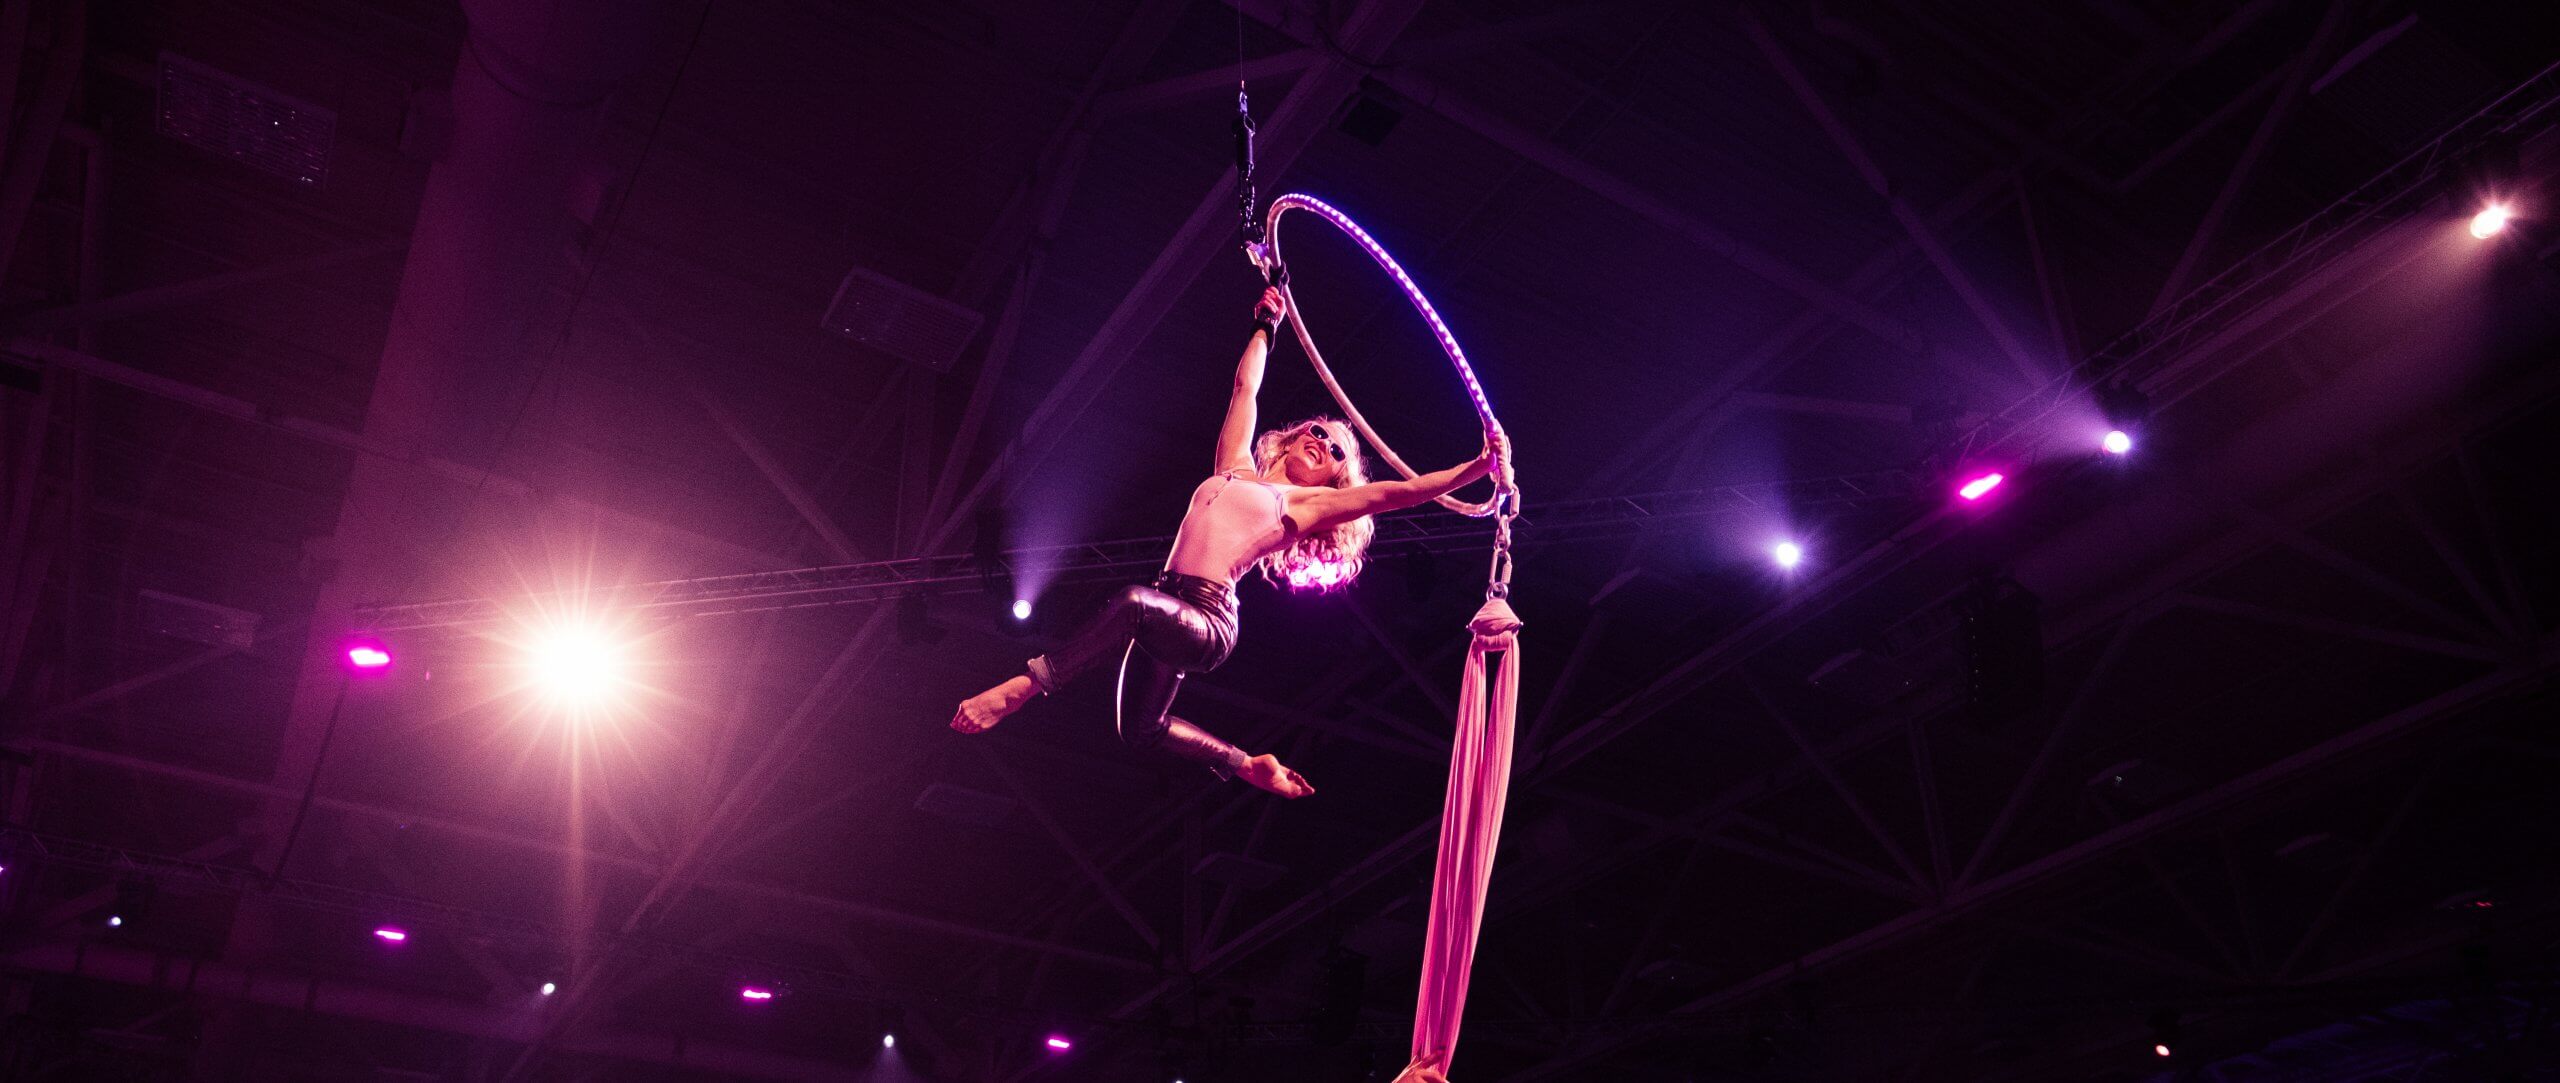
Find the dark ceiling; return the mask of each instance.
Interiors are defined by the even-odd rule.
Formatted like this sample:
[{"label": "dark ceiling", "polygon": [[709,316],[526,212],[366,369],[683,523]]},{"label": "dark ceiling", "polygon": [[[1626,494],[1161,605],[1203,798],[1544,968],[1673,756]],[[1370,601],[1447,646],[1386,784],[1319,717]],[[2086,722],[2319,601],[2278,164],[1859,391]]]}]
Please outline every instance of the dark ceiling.
[{"label": "dark ceiling", "polygon": [[[1,740],[7,751],[0,1078],[1386,1080],[1405,1059],[1455,688],[1486,535],[1414,512],[1352,591],[1316,598],[1247,583],[1239,653],[1184,689],[1184,716],[1305,771],[1322,793],[1289,804],[1121,749],[1106,687],[1065,694],[978,738],[942,722],[1154,562],[1159,537],[1202,472],[1258,280],[1236,248],[1229,89],[1242,69],[1261,125],[1261,192],[1305,191],[1347,210],[1397,253],[1464,343],[1519,453],[1523,694],[1515,776],[1456,1080],[2556,1079],[2554,705],[2560,232],[2551,229],[2560,48],[2504,4],[1514,3],[1497,0],[1112,0],[1027,5],[555,0],[0,2]],[[1290,219],[1297,296],[1362,410],[1426,469],[1475,450],[1465,402],[1418,320],[1349,243]],[[638,640],[645,688],[610,716],[572,721],[524,688],[518,650],[545,620],[583,612]],[[910,300],[897,339],[852,340],[826,323],[849,276]],[[1273,360],[1266,423],[1333,407],[1292,344]],[[399,633],[383,605],[489,599],[507,619]],[[1011,627],[958,556],[993,546],[1038,613]],[[374,628],[397,659],[379,679],[340,676],[343,637]],[[2148,402],[2135,455],[2106,460],[2090,442],[2131,398]],[[2485,195],[2513,202],[2516,225],[2484,242],[2463,229]],[[1947,498],[1958,470],[2010,476],[1984,508]],[[1784,535],[1809,557],[1782,575],[1763,550]]]}]

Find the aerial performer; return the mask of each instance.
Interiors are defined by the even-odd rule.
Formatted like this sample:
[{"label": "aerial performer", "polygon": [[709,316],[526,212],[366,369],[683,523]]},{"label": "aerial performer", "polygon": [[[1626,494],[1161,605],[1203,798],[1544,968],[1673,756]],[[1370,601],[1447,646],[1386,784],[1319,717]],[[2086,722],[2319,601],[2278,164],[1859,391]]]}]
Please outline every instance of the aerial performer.
[{"label": "aerial performer", "polygon": [[1115,659],[1120,663],[1117,728],[1123,742],[1203,764],[1221,779],[1235,778],[1288,799],[1310,796],[1315,788],[1271,754],[1249,755],[1170,711],[1185,675],[1213,669],[1225,661],[1238,639],[1236,584],[1255,569],[1292,590],[1338,591],[1358,577],[1374,529],[1373,516],[1429,502],[1489,474],[1507,453],[1500,430],[1489,431],[1480,454],[1466,463],[1416,477],[1370,482],[1364,456],[1349,424],[1331,417],[1312,417],[1256,435],[1257,403],[1270,346],[1289,310],[1283,290],[1274,285],[1262,294],[1239,362],[1209,476],[1193,490],[1163,570],[1150,584],[1127,586],[1065,644],[1027,662],[1025,671],[960,703],[950,726],[963,733],[983,733],[1043,695],[1055,693]]},{"label": "aerial performer", "polygon": [[[1395,1083],[1442,1083],[1455,1049],[1505,807],[1517,711],[1520,621],[1511,608],[1513,523],[1521,507],[1506,436],[1453,333],[1418,286],[1380,243],[1342,211],[1302,192],[1281,195],[1262,216],[1254,187],[1254,124],[1241,82],[1235,124],[1237,198],[1244,251],[1267,282],[1235,380],[1211,475],[1195,489],[1163,572],[1151,587],[1129,586],[1065,646],[1027,663],[1026,672],[961,703],[951,725],[965,733],[979,733],[1120,652],[1119,733],[1131,745],[1161,748],[1286,798],[1312,795],[1308,781],[1270,755],[1252,756],[1168,712],[1184,675],[1223,663],[1236,641],[1234,584],[1255,567],[1292,589],[1337,590],[1358,576],[1373,530],[1372,516],[1432,501],[1494,524],[1485,603],[1468,622],[1469,646],[1461,679],[1408,1066]],[[1415,471],[1378,435],[1334,378],[1291,292],[1278,225],[1292,211],[1304,211],[1347,236],[1397,283],[1460,377],[1484,435],[1482,451],[1468,463],[1424,475]],[[1344,416],[1311,418],[1255,436],[1256,400],[1269,350],[1284,320]],[[1363,439],[1403,480],[1368,482]],[[1452,492],[1489,475],[1494,493],[1482,502],[1461,501]]]}]

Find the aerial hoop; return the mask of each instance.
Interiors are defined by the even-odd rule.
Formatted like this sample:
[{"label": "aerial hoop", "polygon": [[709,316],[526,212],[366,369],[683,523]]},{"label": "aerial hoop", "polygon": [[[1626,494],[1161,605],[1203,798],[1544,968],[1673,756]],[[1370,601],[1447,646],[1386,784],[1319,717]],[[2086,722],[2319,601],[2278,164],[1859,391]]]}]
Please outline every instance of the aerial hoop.
[{"label": "aerial hoop", "polygon": [[[1291,291],[1282,258],[1279,225],[1290,210],[1305,210],[1343,232],[1389,274],[1424,320],[1463,382],[1469,399],[1488,438],[1503,431],[1478,380],[1454,336],[1427,297],[1381,243],[1341,210],[1304,193],[1289,193],[1272,200],[1259,242],[1246,245],[1248,254],[1283,295],[1296,336],[1319,377],[1357,431],[1382,458],[1407,479],[1418,473],[1375,431],[1341,387],[1309,331],[1303,311]],[[1506,594],[1509,581],[1510,519],[1518,514],[1520,501],[1512,466],[1506,453],[1493,473],[1494,493],[1485,501],[1469,502],[1446,494],[1437,499],[1445,507],[1471,517],[1495,517],[1499,526],[1492,579],[1496,594]]]}]

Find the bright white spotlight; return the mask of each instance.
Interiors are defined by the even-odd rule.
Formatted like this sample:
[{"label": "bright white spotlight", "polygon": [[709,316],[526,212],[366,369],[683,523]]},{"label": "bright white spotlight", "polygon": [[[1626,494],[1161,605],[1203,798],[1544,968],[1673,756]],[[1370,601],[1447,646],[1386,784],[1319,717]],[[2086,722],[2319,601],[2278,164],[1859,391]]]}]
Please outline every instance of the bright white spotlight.
[{"label": "bright white spotlight", "polygon": [[2132,450],[2133,442],[2129,434],[2119,428],[2107,432],[2102,439],[2101,446],[2104,451],[2113,455],[2126,455]]},{"label": "bright white spotlight", "polygon": [[110,915],[107,919],[106,924],[110,927],[120,927],[125,923],[120,915]]},{"label": "bright white spotlight", "polygon": [[2154,1049],[2155,1055],[2162,1058],[2166,1058],[2172,1056],[2172,1050],[2166,1043],[2155,1043]]},{"label": "bright white spotlight", "polygon": [[894,1034],[883,1034],[882,1043],[884,1049],[894,1049],[896,1042]]},{"label": "bright white spotlight", "polygon": [[1994,472],[1981,475],[1965,482],[1958,490],[1958,495],[1963,499],[1969,501],[1977,501],[2004,482],[2006,477],[2000,473]]},{"label": "bright white spotlight", "polygon": [[533,641],[528,662],[536,682],[548,698],[561,705],[583,707],[599,705],[621,689],[628,680],[623,648],[594,628],[576,627],[556,629]]},{"label": "bright white spotlight", "polygon": [[1018,621],[1029,621],[1033,612],[1033,603],[1026,599],[1017,599],[1012,603],[1011,610],[1013,618]]},{"label": "bright white spotlight", "polygon": [[1793,569],[1801,563],[1804,555],[1801,546],[1791,541],[1783,541],[1776,544],[1771,550],[1772,558],[1781,569]]},{"label": "bright white spotlight", "polygon": [[557,985],[553,982],[544,982],[540,988],[540,995],[547,997],[553,995],[557,990]]},{"label": "bright white spotlight", "polygon": [[391,926],[383,926],[373,931],[373,935],[383,942],[392,944],[403,943],[408,939],[408,934],[402,929]]},{"label": "bright white spotlight", "polygon": [[2492,203],[2481,210],[2471,219],[2469,227],[2471,235],[2478,239],[2486,239],[2502,231],[2512,218],[2512,210],[2505,203]]}]

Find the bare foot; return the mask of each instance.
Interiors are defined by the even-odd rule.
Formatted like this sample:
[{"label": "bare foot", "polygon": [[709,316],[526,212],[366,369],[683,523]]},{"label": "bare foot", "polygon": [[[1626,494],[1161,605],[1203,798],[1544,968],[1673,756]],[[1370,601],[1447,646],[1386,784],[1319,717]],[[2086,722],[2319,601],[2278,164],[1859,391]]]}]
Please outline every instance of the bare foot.
[{"label": "bare foot", "polygon": [[979,733],[992,728],[1008,716],[1022,709],[1036,694],[1037,688],[1028,675],[1019,675],[962,702],[950,723],[951,728],[963,733]]},{"label": "bare foot", "polygon": [[1255,787],[1286,798],[1295,799],[1312,795],[1316,790],[1304,777],[1283,765],[1270,753],[1248,759],[1238,776]]}]

